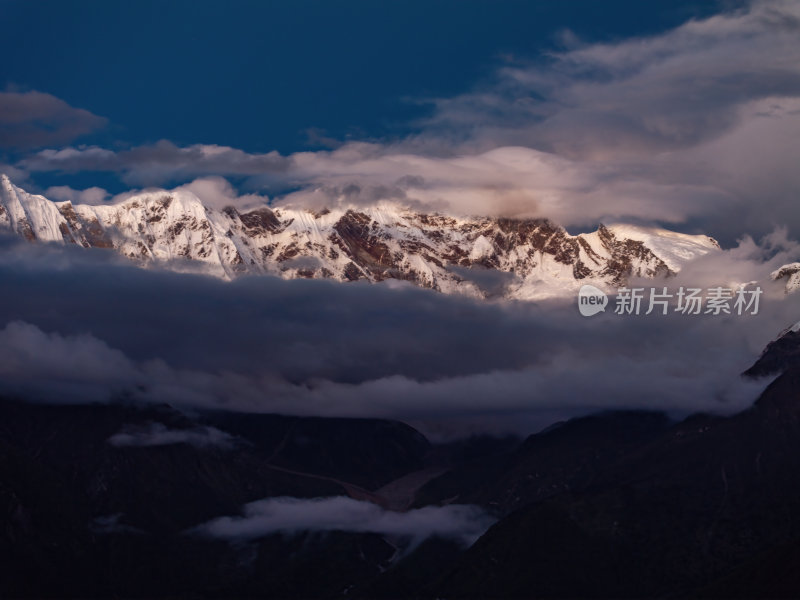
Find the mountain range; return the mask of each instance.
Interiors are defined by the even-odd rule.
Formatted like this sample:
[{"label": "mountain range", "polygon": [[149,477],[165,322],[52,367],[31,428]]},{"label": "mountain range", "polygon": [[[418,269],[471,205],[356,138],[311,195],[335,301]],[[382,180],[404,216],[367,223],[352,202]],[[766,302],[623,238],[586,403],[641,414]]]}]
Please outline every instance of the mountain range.
[{"label": "mountain range", "polygon": [[177,270],[197,269],[227,279],[244,274],[271,274],[286,278],[328,278],[341,281],[368,281],[401,280],[434,290],[477,297],[501,296],[526,300],[573,294],[583,283],[619,287],[631,276],[652,277],[673,274],[689,261],[720,248],[717,242],[706,235],[689,235],[658,228],[619,224],[601,225],[595,231],[573,235],[547,219],[469,217],[424,213],[387,201],[368,207],[334,207],[317,211],[266,205],[241,212],[232,206],[220,209],[208,206],[187,189],[137,192],[114,204],[89,205],[58,202],[24,191],[3,174],[0,178],[0,227],[27,240],[110,249],[142,265],[158,265]]}]

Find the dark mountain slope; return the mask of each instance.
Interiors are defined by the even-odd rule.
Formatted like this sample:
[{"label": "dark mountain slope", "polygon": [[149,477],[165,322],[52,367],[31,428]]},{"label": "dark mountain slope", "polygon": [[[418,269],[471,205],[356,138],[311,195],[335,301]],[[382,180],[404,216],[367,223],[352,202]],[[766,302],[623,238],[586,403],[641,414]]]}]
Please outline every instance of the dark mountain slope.
[{"label": "dark mountain slope", "polygon": [[[728,419],[696,416],[673,427],[650,444],[643,445],[606,467],[597,482],[578,492],[566,493],[520,509],[497,524],[460,558],[459,564],[428,590],[431,595],[451,597],[579,597],[583,596],[634,597],[690,594],[753,560],[759,555],[800,538],[800,482],[796,477],[800,463],[800,369],[790,369],[770,386],[752,409]],[[768,598],[771,588],[765,587],[762,594]],[[775,580],[776,591],[784,583]]]},{"label": "dark mountain slope", "polygon": [[[166,407],[110,405],[55,406],[1,401],[0,412],[0,597],[124,597],[205,595],[244,596],[268,593],[293,596],[329,595],[357,581],[377,576],[396,550],[377,535],[340,533],[323,536],[303,533],[288,539],[276,534],[243,547],[187,535],[185,530],[220,515],[238,514],[245,503],[271,496],[313,497],[343,495],[360,488],[313,471],[319,460],[313,453],[289,453],[295,471],[273,468],[271,453],[293,432],[317,433],[312,447],[324,455],[329,452],[360,482],[405,472],[404,459],[412,470],[427,449],[427,441],[410,427],[384,422],[341,419],[324,425],[293,418],[269,417],[272,432],[256,426],[257,439],[214,437],[215,443],[207,443],[205,425]],[[147,445],[165,435],[196,434],[187,441]],[[124,431],[140,445],[113,445],[111,438]],[[377,451],[366,459],[355,438],[360,435]],[[333,447],[350,438],[350,445]]]}]

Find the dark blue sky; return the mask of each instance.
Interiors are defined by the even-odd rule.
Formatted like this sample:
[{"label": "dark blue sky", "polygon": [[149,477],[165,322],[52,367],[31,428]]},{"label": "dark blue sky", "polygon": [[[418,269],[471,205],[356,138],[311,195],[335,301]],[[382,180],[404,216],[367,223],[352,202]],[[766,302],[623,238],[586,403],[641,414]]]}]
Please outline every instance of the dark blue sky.
[{"label": "dark blue sky", "polygon": [[132,2],[0,0],[0,20],[4,25],[0,41],[0,87],[46,92],[110,120],[110,127],[81,141],[88,143],[134,145],[168,138],[178,144],[215,143],[255,151],[278,150],[283,153],[317,147],[306,133],[311,127],[332,138],[373,139],[407,134],[414,118],[424,115],[425,108],[408,100],[461,93],[489,76],[504,54],[531,60],[554,45],[558,31],[568,28],[588,41],[609,40],[670,29],[693,16],[705,16],[720,9],[716,0],[521,1],[517,0],[332,1],[300,0],[277,2],[236,0],[232,2],[136,0]]}]

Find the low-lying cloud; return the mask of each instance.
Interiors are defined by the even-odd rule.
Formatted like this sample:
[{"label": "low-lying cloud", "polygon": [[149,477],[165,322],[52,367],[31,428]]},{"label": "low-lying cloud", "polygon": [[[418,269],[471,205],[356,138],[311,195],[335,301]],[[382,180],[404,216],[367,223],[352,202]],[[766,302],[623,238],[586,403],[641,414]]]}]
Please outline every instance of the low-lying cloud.
[{"label": "low-lying cloud", "polygon": [[4,284],[0,305],[0,392],[51,402],[111,401],[118,399],[165,402],[182,407],[303,415],[392,418],[411,422],[428,434],[450,437],[477,431],[529,433],[557,420],[603,409],[657,409],[680,415],[700,410],[727,414],[748,407],[766,383],[742,380],[738,375],[752,363],[769,340],[800,318],[794,297],[785,295],[784,283],[769,280],[770,272],[800,256],[800,247],[779,231],[759,242],[745,238],[736,248],[703,256],[669,280],[631,282],[642,287],[714,287],[757,281],[764,290],[758,315],[616,315],[610,311],[589,319],[580,316],[573,299],[535,302],[478,301],[445,295],[396,282],[390,285],[248,276],[227,283],[211,277],[144,270],[123,263],[113,253],[8,241],[0,256],[0,279]]},{"label": "low-lying cloud", "polygon": [[92,533],[98,535],[144,535],[143,531],[137,528],[125,524],[120,521],[125,517],[122,513],[117,513],[113,514],[95,517],[90,523],[89,528]]},{"label": "low-lying cloud", "polygon": [[286,534],[320,531],[338,531],[382,534],[408,539],[412,548],[428,537],[435,536],[454,540],[466,546],[472,545],[496,520],[479,507],[470,505],[429,506],[404,512],[389,511],[369,502],[355,500],[347,497],[334,497],[310,499],[301,499],[289,497],[276,497],[249,503],[244,508],[242,516],[228,516],[217,518],[194,529],[191,533],[233,541],[249,541],[277,533]]},{"label": "low-lying cloud", "polygon": [[188,429],[171,429],[161,423],[151,423],[146,426],[128,426],[108,439],[108,443],[116,447],[143,447],[162,446],[180,444],[187,444],[199,448],[213,447],[230,448],[234,442],[234,437],[216,428],[207,426]]}]

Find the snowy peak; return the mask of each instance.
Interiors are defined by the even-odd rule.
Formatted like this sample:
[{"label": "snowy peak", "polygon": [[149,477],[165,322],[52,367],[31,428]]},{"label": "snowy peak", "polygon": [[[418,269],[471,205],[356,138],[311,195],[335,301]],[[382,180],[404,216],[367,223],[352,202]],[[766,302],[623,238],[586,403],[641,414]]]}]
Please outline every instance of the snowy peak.
[{"label": "snowy peak", "polygon": [[795,262],[784,265],[771,273],[771,278],[776,281],[784,279],[786,280],[785,287],[787,293],[791,293],[800,289],[800,262]]},{"label": "snowy peak", "polygon": [[[546,219],[468,218],[417,212],[386,201],[369,207],[341,207],[314,212],[305,209],[265,206],[242,212],[231,206],[220,211],[204,206],[197,196],[186,190],[144,192],[132,195],[118,204],[76,205],[26,193],[3,176],[0,180],[0,226],[28,240],[112,249],[143,265],[157,264],[176,270],[198,269],[228,279],[245,273],[352,281],[403,280],[439,291],[481,297],[500,295],[525,300],[574,293],[584,282],[606,287],[623,285],[629,277],[656,277],[677,272],[683,264],[718,248],[717,242],[706,236],[692,236],[659,229],[620,225],[600,226],[596,232],[574,235]],[[503,280],[502,289],[485,285],[487,271],[497,272]]]},{"label": "snowy peak", "polygon": [[66,225],[64,220],[55,204],[44,197],[30,194],[12,184],[7,175],[1,175],[0,180],[0,227],[8,228],[29,241],[63,241],[68,234],[65,229]]},{"label": "snowy peak", "polygon": [[696,235],[690,235],[652,227],[647,227],[619,224],[608,226],[608,230],[612,232],[616,238],[642,242],[644,246],[650,249],[663,260],[672,271],[678,272],[682,265],[706,253],[710,250],[720,248],[718,242],[710,236]]}]

